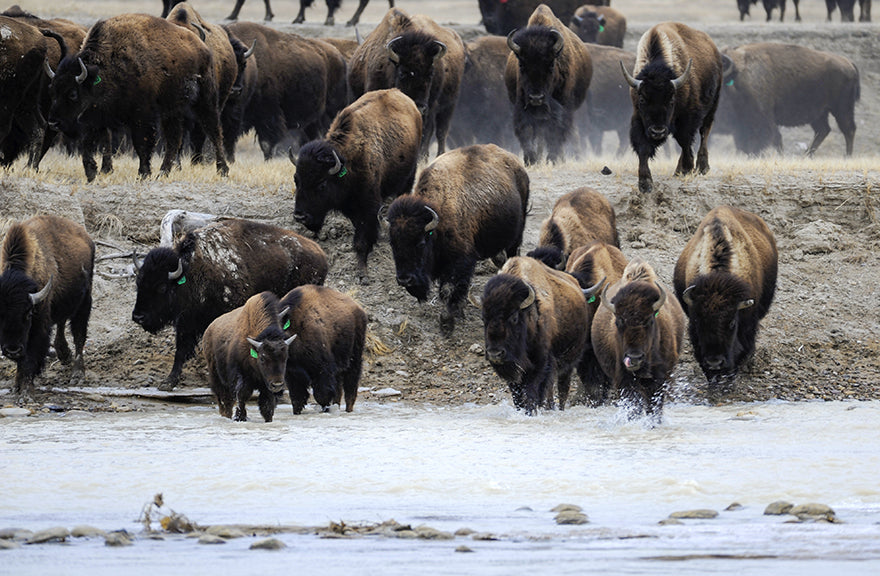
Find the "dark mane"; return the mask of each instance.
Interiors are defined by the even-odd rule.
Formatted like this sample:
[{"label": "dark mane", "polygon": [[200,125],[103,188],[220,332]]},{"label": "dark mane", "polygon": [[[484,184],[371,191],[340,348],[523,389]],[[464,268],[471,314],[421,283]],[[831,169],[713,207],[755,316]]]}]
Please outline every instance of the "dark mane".
[{"label": "dark mane", "polygon": [[637,79],[646,81],[650,83],[670,82],[678,76],[674,71],[663,59],[662,56],[658,59],[652,59],[646,63],[636,76]]},{"label": "dark mane", "polygon": [[725,225],[716,217],[709,226],[710,247],[711,259],[711,270],[719,272],[730,270],[731,260],[734,255],[734,250],[725,235]]},{"label": "dark mane", "polygon": [[2,262],[4,272],[11,269],[18,270],[25,273],[29,273],[34,257],[35,248],[33,239],[24,227],[19,223],[14,223],[9,229],[3,242],[2,251],[0,255],[0,262]]},{"label": "dark mane", "polygon": [[703,300],[703,310],[719,313],[726,308],[732,308],[739,302],[755,297],[750,286],[746,281],[739,277],[724,271],[719,271],[708,274],[700,275],[695,279],[693,292]]}]

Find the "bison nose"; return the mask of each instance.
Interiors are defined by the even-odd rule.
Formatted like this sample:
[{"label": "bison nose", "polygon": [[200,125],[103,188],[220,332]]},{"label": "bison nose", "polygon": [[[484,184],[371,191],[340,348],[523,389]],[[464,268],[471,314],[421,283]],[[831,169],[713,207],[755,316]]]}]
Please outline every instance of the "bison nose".
[{"label": "bison nose", "polygon": [[53,119],[49,119],[51,120],[48,120],[47,124],[49,128],[55,131],[60,131],[60,124],[57,120]]},{"label": "bison nose", "polygon": [[427,104],[420,104],[416,106],[421,116],[424,117],[426,116],[428,112],[428,108]]},{"label": "bison nose", "polygon": [[145,318],[144,314],[133,310],[132,315],[132,319],[135,323],[140,324],[144,323]]},{"label": "bison nose", "polygon": [[268,387],[271,392],[276,394],[282,392],[284,387],[284,381],[274,381],[268,383]]},{"label": "bison nose", "polygon": [[624,365],[626,369],[630,372],[634,372],[640,369],[643,363],[644,359],[644,354],[639,352],[633,352],[628,354],[624,358]]},{"label": "bison nose", "polygon": [[295,211],[293,216],[296,221],[303,224],[308,224],[309,220],[309,216],[305,212],[299,211]]},{"label": "bison nose", "polygon": [[503,349],[486,348],[486,357],[489,362],[494,364],[503,363],[506,357],[506,351],[502,348]]},{"label": "bison nose", "polygon": [[715,356],[706,357],[704,361],[708,369],[715,370],[721,369],[724,363],[724,357],[716,354]]},{"label": "bison nose", "polygon": [[545,97],[543,93],[538,93],[536,94],[529,94],[528,99],[529,105],[534,106],[543,106]]},{"label": "bison nose", "polygon": [[413,285],[415,282],[415,276],[411,273],[397,273],[397,282],[400,286],[407,287]]},{"label": "bison nose", "polygon": [[658,140],[666,137],[668,131],[665,126],[652,126],[649,130],[649,135],[654,139]]},{"label": "bison nose", "polygon": [[22,348],[19,344],[14,346],[3,346],[2,351],[3,355],[10,359],[15,360],[20,359],[23,355]]}]

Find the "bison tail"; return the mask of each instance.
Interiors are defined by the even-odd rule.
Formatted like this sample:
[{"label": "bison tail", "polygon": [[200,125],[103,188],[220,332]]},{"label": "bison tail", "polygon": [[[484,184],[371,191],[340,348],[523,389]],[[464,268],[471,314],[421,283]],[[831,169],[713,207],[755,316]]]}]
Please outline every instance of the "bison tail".
[{"label": "bison tail", "polygon": [[855,71],[854,101],[854,102],[858,102],[860,99],[860,73],[858,67],[853,62],[853,67]]}]

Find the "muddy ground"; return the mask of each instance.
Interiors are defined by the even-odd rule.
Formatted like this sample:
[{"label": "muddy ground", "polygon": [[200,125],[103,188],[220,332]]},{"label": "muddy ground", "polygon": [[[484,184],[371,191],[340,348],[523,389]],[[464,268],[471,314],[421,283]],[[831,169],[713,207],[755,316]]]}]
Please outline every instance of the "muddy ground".
[{"label": "muddy ground", "polygon": [[[572,159],[559,165],[530,168],[532,206],[525,231],[524,252],[536,245],[539,226],[560,194],[588,185],[607,195],[616,210],[624,254],[644,257],[670,285],[675,260],[705,212],[726,202],[761,214],[775,233],[781,257],[776,298],[759,331],[756,354],[723,401],[880,399],[880,315],[877,311],[880,190],[880,131],[876,129],[880,108],[879,26],[827,24],[817,19],[800,24],[738,23],[733,9],[731,23],[695,18],[721,46],[776,39],[844,53],[858,63],[862,74],[862,97],[857,109],[856,157],[843,163],[843,139],[832,120],[832,132],[814,160],[801,160],[797,149],[812,136],[809,129],[784,130],[785,154],[750,160],[734,154],[729,137],[718,137],[710,147],[711,174],[701,177],[673,178],[674,160],[663,156],[654,164],[655,192],[647,196],[637,193],[635,156]],[[257,219],[301,231],[293,219],[292,165],[280,158],[263,165],[250,135],[242,140],[243,151],[226,180],[209,173],[172,173],[170,178],[139,182],[120,171],[134,172],[134,163],[117,162],[117,175],[86,184],[79,161],[52,152],[40,174],[29,173],[19,164],[0,174],[0,217],[16,220],[39,212],[57,212],[83,222],[94,238],[128,250],[146,250],[158,244],[158,224],[167,210],[178,208]],[[370,258],[371,284],[362,287],[355,282],[350,223],[340,217],[331,217],[318,238],[331,263],[327,285],[353,295],[369,311],[369,348],[363,370],[361,399],[380,398],[372,392],[390,388],[400,392],[383,400],[448,404],[509,402],[509,393],[482,355],[483,335],[479,309],[470,305],[451,338],[442,337],[437,323],[441,305],[435,301],[420,305],[396,284],[390,248],[384,234]],[[95,298],[86,353],[87,380],[83,389],[67,390],[67,371],[52,361],[38,383],[37,401],[28,407],[37,412],[74,409],[105,410],[157,409],[170,404],[148,398],[171,368],[174,346],[171,328],[151,337],[130,320],[135,294],[133,278],[111,279],[98,274],[95,279]],[[705,384],[687,342],[668,389],[669,398],[692,402],[706,402]],[[198,391],[206,386],[204,363],[198,357],[186,365],[179,400],[211,401]],[[291,26],[285,15],[278,27],[310,35],[348,36],[352,30],[343,27]],[[9,404],[14,364],[0,358],[0,406]],[[495,268],[488,261],[478,266],[471,293],[477,297]],[[632,49],[649,22],[632,21],[626,47]],[[125,260],[99,263],[100,274],[125,272]],[[228,8],[213,1],[207,17],[218,21]],[[464,25],[455,27],[467,38],[480,33],[479,27]],[[614,135],[606,135],[606,150],[614,150]],[[608,177],[599,174],[604,165],[613,171]],[[654,4],[622,1],[619,6]],[[116,251],[101,245],[99,255]],[[323,20],[313,8],[311,21]],[[452,21],[441,14],[431,14],[440,21]]]}]

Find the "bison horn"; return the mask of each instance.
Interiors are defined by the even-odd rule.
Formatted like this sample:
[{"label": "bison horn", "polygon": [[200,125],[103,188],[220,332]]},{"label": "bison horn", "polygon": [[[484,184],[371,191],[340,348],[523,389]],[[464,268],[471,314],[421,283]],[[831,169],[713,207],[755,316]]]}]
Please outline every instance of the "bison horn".
[{"label": "bison horn", "polygon": [[678,90],[688,79],[690,75],[692,67],[692,59],[690,59],[686,68],[682,74],[677,78],[672,80],[672,84],[675,90]]},{"label": "bison horn", "polygon": [[278,320],[280,321],[288,314],[290,309],[289,306],[288,306],[278,313],[277,316]]},{"label": "bison horn", "polygon": [[176,270],[168,273],[168,279],[172,281],[177,280],[182,276],[183,270],[182,259],[178,258],[178,265]]},{"label": "bison horn", "polygon": [[667,298],[665,290],[655,281],[655,284],[660,291],[660,295],[658,299],[654,304],[652,308],[654,312],[658,312],[664,304]]},{"label": "bison horn", "polygon": [[288,149],[288,157],[291,162],[294,166],[296,166],[298,159],[291,145]]},{"label": "bison horn", "polygon": [[29,298],[33,306],[40,304],[44,300],[51,290],[53,282],[53,278],[51,275],[48,281],[41,290],[35,293],[30,293]]},{"label": "bison horn", "polygon": [[198,23],[196,22],[192,22],[190,23],[198,32],[201,40],[204,42],[206,39],[207,32],[205,28]]},{"label": "bison horn", "polygon": [[515,29],[508,34],[507,39],[507,44],[511,51],[518,56],[520,55],[521,48],[513,39],[514,34],[519,30]]},{"label": "bison horn", "polygon": [[132,252],[132,256],[134,271],[137,272],[139,271],[142,265],[142,262],[138,259],[137,252]]},{"label": "bison horn", "polygon": [[86,67],[81,58],[78,58],[78,61],[81,67],[81,73],[75,77],[77,84],[82,84],[86,79],[88,75],[88,71]]},{"label": "bison horn", "polygon": [[559,31],[555,29],[551,29],[551,33],[556,36],[556,41],[553,48],[554,54],[558,55],[564,47],[565,43],[563,35]]},{"label": "bison horn", "polygon": [[46,58],[43,63],[43,67],[46,74],[50,80],[54,79],[55,75],[55,72],[53,72],[49,63],[48,58]]},{"label": "bison horn", "polygon": [[737,309],[740,310],[747,308],[748,308],[754,305],[754,299],[747,299],[738,303]]},{"label": "bison horn", "polygon": [[245,59],[250,58],[248,57],[252,56],[255,50],[256,43],[256,39],[254,39],[251,46],[248,50],[244,52],[243,57]]},{"label": "bison horn", "polygon": [[605,285],[602,291],[601,296],[601,304],[606,308],[613,314],[616,314],[615,308],[615,304],[611,303],[607,295],[607,290],[608,292],[609,285]]},{"label": "bison horn", "polygon": [[251,345],[254,349],[258,351],[263,346],[263,342],[258,341],[253,339],[249,337],[246,337],[246,339]]},{"label": "bison horn", "polygon": [[284,340],[285,346],[287,346],[289,347],[292,342],[296,339],[298,335],[296,334],[295,334],[292,336]]},{"label": "bison horn", "polygon": [[588,288],[582,289],[582,292],[587,299],[594,296],[603,285],[608,277],[603,277],[599,282]]},{"label": "bison horn", "polygon": [[693,304],[692,292],[696,285],[692,285],[686,288],[682,294],[682,299],[689,307],[694,305]]},{"label": "bison horn", "polygon": [[399,55],[395,52],[394,45],[397,42],[403,37],[401,36],[397,36],[391,40],[386,44],[386,48],[389,53],[389,58],[393,63],[398,64],[400,60]]},{"label": "bison horn", "polygon": [[438,47],[438,51],[435,55],[433,61],[435,62],[441,58],[446,54],[448,49],[446,45],[442,42],[436,39],[434,42],[436,47]]},{"label": "bison horn", "polygon": [[530,284],[526,283],[527,289],[528,287],[529,292],[525,299],[520,303],[519,308],[522,310],[526,309],[534,303],[536,298],[535,290]]},{"label": "bison horn", "polygon": [[628,84],[633,88],[637,90],[640,88],[642,81],[634,78],[627,70],[625,66],[622,61],[619,61],[620,67],[623,74]]},{"label": "bison horn", "polygon": [[579,27],[583,24],[583,18],[580,16],[575,15],[572,19],[572,23]]},{"label": "bison horn", "polygon": [[332,168],[328,170],[328,175],[334,175],[338,173],[342,168],[342,162],[337,154],[334,150],[332,151],[335,162]]},{"label": "bison horn", "polygon": [[424,230],[425,232],[429,232],[433,230],[438,227],[439,221],[439,216],[434,210],[427,206],[424,208],[432,215],[432,219],[429,223],[425,225]]}]

